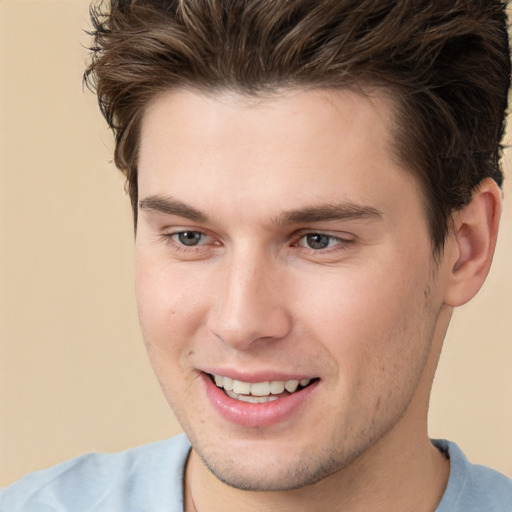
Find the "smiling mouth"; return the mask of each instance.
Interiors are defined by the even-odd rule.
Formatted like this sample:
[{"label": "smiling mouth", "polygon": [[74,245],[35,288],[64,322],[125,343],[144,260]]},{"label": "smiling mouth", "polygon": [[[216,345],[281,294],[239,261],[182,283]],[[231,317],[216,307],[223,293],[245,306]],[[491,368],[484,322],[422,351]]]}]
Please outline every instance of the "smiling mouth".
[{"label": "smiling mouth", "polygon": [[220,375],[210,374],[211,379],[219,388],[223,389],[226,395],[233,399],[245,402],[256,403],[268,403],[290,395],[300,391],[319,379],[310,379],[279,381],[268,381],[252,383],[241,381]]}]

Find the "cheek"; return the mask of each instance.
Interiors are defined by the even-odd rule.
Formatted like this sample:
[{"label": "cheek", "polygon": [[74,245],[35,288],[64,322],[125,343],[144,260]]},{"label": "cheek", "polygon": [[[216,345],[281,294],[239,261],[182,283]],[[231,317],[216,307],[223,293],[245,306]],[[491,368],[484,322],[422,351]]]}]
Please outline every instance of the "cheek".
[{"label": "cheek", "polygon": [[183,397],[188,397],[188,390],[195,377],[191,361],[196,348],[195,341],[204,324],[205,309],[198,283],[193,273],[185,273],[164,263],[159,262],[144,254],[137,254],[135,276],[136,293],[140,324],[149,359],[165,396],[177,416],[185,424],[188,399],[183,401]]},{"label": "cheek", "polygon": [[415,356],[415,351],[423,353],[430,340],[431,332],[435,319],[425,293],[429,283],[429,270],[417,272],[426,266],[415,261],[403,261],[399,268],[391,258],[388,264],[374,265],[348,269],[334,269],[331,273],[304,285],[303,291],[295,290],[295,296],[301,297],[299,318],[308,323],[308,329],[316,332],[333,358],[348,372],[357,372],[373,379],[378,373],[396,371],[398,366],[405,367],[406,361]]},{"label": "cheek", "polygon": [[163,350],[170,355],[182,348],[183,343],[204,324],[206,303],[203,282],[199,277],[198,273],[190,272],[184,272],[179,266],[157,261],[144,254],[137,254],[136,263],[135,281],[138,310],[144,340],[149,350]]}]

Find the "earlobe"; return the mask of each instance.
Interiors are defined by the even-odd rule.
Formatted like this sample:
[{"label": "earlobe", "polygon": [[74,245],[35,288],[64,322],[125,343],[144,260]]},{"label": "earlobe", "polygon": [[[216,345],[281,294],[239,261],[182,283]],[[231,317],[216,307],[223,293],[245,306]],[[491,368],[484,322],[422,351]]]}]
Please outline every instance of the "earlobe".
[{"label": "earlobe", "polygon": [[495,181],[489,178],[484,180],[474,192],[471,200],[468,205],[454,215],[454,221],[453,232],[447,243],[451,245],[452,260],[447,262],[450,267],[445,296],[445,303],[453,307],[462,305],[474,297],[483,284],[489,271],[495,248],[501,211],[501,192]]}]

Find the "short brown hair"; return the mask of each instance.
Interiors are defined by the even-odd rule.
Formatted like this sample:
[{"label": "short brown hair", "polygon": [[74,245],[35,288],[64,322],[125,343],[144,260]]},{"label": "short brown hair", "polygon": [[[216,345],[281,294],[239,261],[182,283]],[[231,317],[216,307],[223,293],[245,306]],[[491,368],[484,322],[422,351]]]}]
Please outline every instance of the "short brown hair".
[{"label": "short brown hair", "polygon": [[475,188],[485,177],[491,177],[501,186],[503,177],[500,165],[502,139],[510,78],[510,55],[507,30],[506,3],[498,0],[113,0],[91,8],[94,44],[89,65],[84,75],[87,85],[97,92],[100,108],[115,135],[115,163],[125,176],[137,224],[137,160],[141,120],[148,103],[160,92],[185,87],[211,92],[230,90],[243,94],[258,95],[289,87],[343,88],[361,86],[382,86],[389,90],[396,103],[395,150],[402,163],[415,174],[421,183],[433,247],[437,251],[442,249],[447,232],[450,214],[468,203]]}]

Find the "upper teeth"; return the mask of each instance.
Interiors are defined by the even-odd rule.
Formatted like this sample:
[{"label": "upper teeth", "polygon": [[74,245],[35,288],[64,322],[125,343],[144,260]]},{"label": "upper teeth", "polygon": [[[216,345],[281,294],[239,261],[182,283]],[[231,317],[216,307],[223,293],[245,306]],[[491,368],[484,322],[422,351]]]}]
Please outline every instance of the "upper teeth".
[{"label": "upper teeth", "polygon": [[264,396],[268,396],[271,394],[279,394],[284,392],[285,390],[291,393],[297,390],[299,384],[303,387],[307,386],[310,383],[311,379],[279,381],[268,381],[253,383],[246,382],[219,375],[213,375],[216,385],[227,391],[232,391],[237,394],[241,395]]}]

